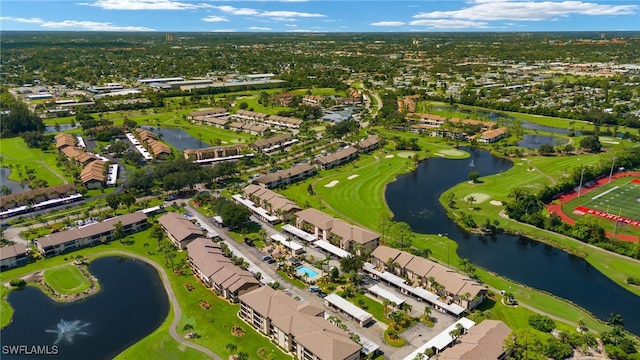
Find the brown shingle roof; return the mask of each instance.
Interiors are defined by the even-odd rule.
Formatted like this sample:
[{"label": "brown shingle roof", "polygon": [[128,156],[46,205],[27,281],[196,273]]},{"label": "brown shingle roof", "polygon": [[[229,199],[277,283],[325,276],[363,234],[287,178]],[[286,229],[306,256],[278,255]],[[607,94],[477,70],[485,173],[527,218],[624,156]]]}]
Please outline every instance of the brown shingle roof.
[{"label": "brown shingle roof", "polygon": [[360,244],[365,244],[380,237],[380,235],[372,231],[347,223],[340,219],[334,218],[327,214],[318,210],[311,208],[296,213],[296,216],[306,222],[324,230],[328,230],[332,233],[342,238],[342,240],[351,240]]},{"label": "brown shingle roof", "polygon": [[266,184],[276,180],[280,178],[286,178],[293,177],[298,175],[316,169],[311,165],[306,163],[302,163],[294,166],[290,168],[278,171],[274,173],[268,174],[260,177],[255,181]]},{"label": "brown shingle roof", "polygon": [[274,290],[269,287],[262,287],[239,297],[241,301],[263,316],[269,318],[275,326],[294,337],[298,343],[320,358],[326,360],[343,359],[360,351],[361,346],[352,341],[348,334],[318,315],[323,314],[323,310],[307,303],[299,303],[283,292]]},{"label": "brown shingle roof", "polygon": [[172,212],[170,212],[158,218],[158,221],[163,227],[167,231],[178,241],[182,241],[190,237],[197,235],[202,235],[203,231],[189,220],[182,215]]},{"label": "brown shingle roof", "polygon": [[89,237],[112,231],[116,223],[121,222],[123,226],[131,225],[148,218],[143,212],[137,212],[119,216],[86,226],[75,229],[60,232],[48,235],[38,239],[37,242],[43,247],[53,246],[65,243],[70,241]]},{"label": "brown shingle roof", "polygon": [[333,162],[340,161],[349,157],[357,153],[358,152],[357,148],[353,147],[349,147],[347,148],[341,149],[331,154],[326,155],[317,159],[316,158],[316,162],[322,165],[328,164]]},{"label": "brown shingle roof", "polygon": [[482,291],[487,289],[476,281],[466,276],[444,266],[422,257],[416,256],[406,252],[390,248],[386,246],[378,246],[370,255],[385,264],[390,256],[397,263],[403,262],[407,264],[401,267],[421,277],[433,277],[435,281],[444,286],[447,292],[457,295],[463,295],[468,292],[472,298]]},{"label": "brown shingle roof", "polygon": [[63,133],[62,133],[55,136],[56,146],[57,149],[59,149],[66,146],[71,146],[71,147],[75,146],[76,141],[75,137],[69,134]]},{"label": "brown shingle roof", "polygon": [[504,322],[496,320],[484,320],[479,324],[469,329],[467,333],[459,338],[457,344],[450,348],[443,350],[440,354],[440,359],[445,360],[466,360],[487,359],[485,360],[498,359],[504,352],[503,343],[512,331]]},{"label": "brown shingle roof", "polygon": [[228,112],[225,108],[214,108],[210,109],[200,110],[189,113],[189,116],[193,118],[193,117],[200,116],[206,117],[207,116],[213,116],[220,115],[224,114]]},{"label": "brown shingle roof", "polygon": [[24,244],[18,243],[13,245],[0,247],[0,260],[4,260],[19,255],[26,254],[27,250],[26,246]]},{"label": "brown shingle roof", "polygon": [[83,184],[92,181],[96,181],[105,182],[105,176],[103,172],[103,169],[106,162],[101,160],[97,160],[90,163],[84,167],[80,174],[80,178]]},{"label": "brown shingle roof", "polygon": [[165,144],[160,141],[154,139],[150,139],[146,141],[150,148],[152,153],[156,156],[163,154],[171,154],[171,148],[167,145]]}]

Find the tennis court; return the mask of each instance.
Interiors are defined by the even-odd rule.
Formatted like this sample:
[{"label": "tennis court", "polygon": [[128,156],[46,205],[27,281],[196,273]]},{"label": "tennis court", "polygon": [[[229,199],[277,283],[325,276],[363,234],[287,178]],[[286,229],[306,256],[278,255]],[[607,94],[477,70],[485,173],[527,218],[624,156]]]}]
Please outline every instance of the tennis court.
[{"label": "tennis court", "polygon": [[574,200],[576,203],[575,211],[579,213],[592,214],[613,220],[623,221],[633,225],[640,226],[640,180],[636,179],[622,178],[591,191]]}]

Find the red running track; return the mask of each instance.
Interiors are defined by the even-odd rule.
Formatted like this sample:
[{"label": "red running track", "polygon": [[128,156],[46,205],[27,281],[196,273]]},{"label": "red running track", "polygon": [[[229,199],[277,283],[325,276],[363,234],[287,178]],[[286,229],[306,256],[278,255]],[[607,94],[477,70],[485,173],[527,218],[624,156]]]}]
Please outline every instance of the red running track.
[{"label": "red running track", "polygon": [[[566,215],[562,210],[562,204],[574,199],[578,196],[577,192],[573,192],[571,193],[561,195],[557,200],[559,201],[547,205],[547,210],[550,214],[553,213],[557,214],[566,223],[573,225],[575,224],[575,220]],[[596,185],[589,188],[583,188],[581,191],[581,195],[594,190],[607,183],[608,183],[608,177],[607,177],[596,180]],[[621,173],[617,173],[612,176],[613,179],[617,179],[625,177],[640,177],[640,172],[625,172]],[[622,234],[617,234],[616,239],[624,241],[637,242],[639,237],[635,236]],[[614,236],[610,231],[605,234],[610,238]],[[640,182],[640,179],[633,179],[634,182]]]}]

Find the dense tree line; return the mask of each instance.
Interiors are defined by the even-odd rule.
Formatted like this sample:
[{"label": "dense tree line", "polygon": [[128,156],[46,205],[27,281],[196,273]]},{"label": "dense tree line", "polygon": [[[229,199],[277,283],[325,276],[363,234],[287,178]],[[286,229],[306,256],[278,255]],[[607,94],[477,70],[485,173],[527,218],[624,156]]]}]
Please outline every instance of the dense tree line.
[{"label": "dense tree line", "polygon": [[130,190],[140,194],[148,193],[155,186],[165,191],[169,191],[192,190],[196,184],[203,183],[210,187],[214,187],[218,184],[238,174],[237,166],[235,162],[221,162],[211,166],[202,166],[180,157],[172,160],[168,160],[158,163],[151,167],[140,168],[135,170],[129,174],[127,183],[124,185]]},{"label": "dense tree line", "polygon": [[45,126],[41,118],[29,111],[25,103],[15,99],[5,88],[0,88],[0,137],[4,138],[16,136],[24,132],[36,132],[43,133]]}]

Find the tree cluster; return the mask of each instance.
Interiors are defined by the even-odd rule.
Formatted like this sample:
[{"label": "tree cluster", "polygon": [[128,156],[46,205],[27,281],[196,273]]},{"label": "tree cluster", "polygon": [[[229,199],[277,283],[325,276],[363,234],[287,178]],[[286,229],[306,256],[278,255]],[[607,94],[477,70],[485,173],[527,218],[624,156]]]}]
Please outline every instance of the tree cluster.
[{"label": "tree cluster", "polygon": [[0,138],[14,137],[24,132],[34,132],[41,133],[45,131],[45,126],[41,118],[29,111],[25,103],[15,99],[5,88],[0,88]]}]

